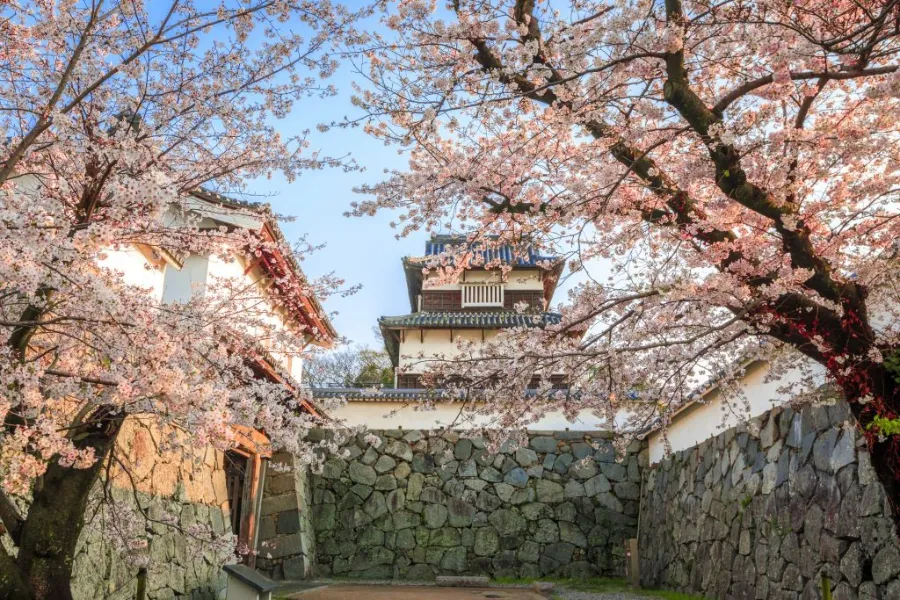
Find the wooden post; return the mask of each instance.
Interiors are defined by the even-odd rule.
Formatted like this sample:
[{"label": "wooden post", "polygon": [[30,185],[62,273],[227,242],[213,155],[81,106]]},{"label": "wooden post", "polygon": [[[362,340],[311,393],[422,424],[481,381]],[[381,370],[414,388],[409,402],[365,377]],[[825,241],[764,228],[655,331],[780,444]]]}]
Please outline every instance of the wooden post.
[{"label": "wooden post", "polygon": [[253,510],[254,520],[255,519],[252,536],[252,543],[250,549],[250,561],[249,566],[256,569],[257,552],[258,552],[260,528],[258,523],[261,512],[261,506],[265,488],[265,479],[268,468],[268,458],[263,459],[261,455],[257,455],[258,465],[258,478]]},{"label": "wooden post", "polygon": [[822,595],[822,600],[832,600],[832,597],[830,580],[827,574],[823,572],[821,577]]},{"label": "wooden post", "polygon": [[635,537],[625,540],[625,555],[626,559],[625,563],[626,579],[629,585],[636,588],[640,587],[639,559],[638,546],[638,541]]},{"label": "wooden post", "polygon": [[145,567],[141,567],[138,572],[137,577],[137,589],[135,597],[135,600],[146,600],[147,596],[147,570]]}]

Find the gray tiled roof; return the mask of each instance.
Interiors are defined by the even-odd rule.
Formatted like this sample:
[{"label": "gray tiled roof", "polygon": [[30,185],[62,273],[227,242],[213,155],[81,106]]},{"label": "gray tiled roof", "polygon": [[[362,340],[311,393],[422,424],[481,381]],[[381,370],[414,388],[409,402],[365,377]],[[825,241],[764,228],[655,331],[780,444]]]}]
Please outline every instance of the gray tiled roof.
[{"label": "gray tiled roof", "polygon": [[[318,400],[332,398],[369,402],[414,401],[432,400],[449,401],[466,399],[471,400],[479,400],[478,390],[470,390],[467,396],[465,391],[457,390],[418,388],[383,388],[379,389],[365,388],[323,387],[308,388],[313,398]],[[523,392],[526,397],[535,396],[537,391],[528,389]]]},{"label": "gray tiled roof", "polygon": [[549,312],[535,313],[520,313],[512,311],[424,311],[405,315],[381,317],[378,323],[385,328],[498,328],[521,327],[539,327],[561,323],[561,314]]},{"label": "gray tiled roof", "polygon": [[[544,271],[544,295],[547,302],[551,299],[565,265],[564,257],[543,255],[525,241],[517,246],[507,244],[485,249],[485,242],[469,242],[465,236],[451,235],[434,235],[426,243],[425,256],[407,256],[402,259],[407,282],[411,310],[415,311],[417,307],[417,298],[423,291],[423,283],[424,279],[423,268],[431,260],[447,251],[448,246],[464,246],[474,254],[472,262],[466,267],[472,269],[481,268],[497,259],[501,264],[524,269],[540,269]],[[487,236],[489,246],[492,239],[496,241],[496,236]]]},{"label": "gray tiled roof", "polygon": [[448,235],[434,235],[426,244],[426,256],[437,256],[442,254],[446,251],[448,246],[468,245],[475,255],[487,262],[499,259],[501,263],[524,267],[534,267],[543,261],[556,262],[560,257],[541,255],[528,245],[527,249],[519,248],[519,254],[512,245],[505,245],[484,249],[481,243],[469,244],[465,237]]},{"label": "gray tiled roof", "polygon": [[444,395],[442,390],[403,388],[386,388],[378,389],[331,387],[315,387],[310,389],[314,399],[338,398],[371,401],[387,401],[420,400],[429,398],[438,399]]}]

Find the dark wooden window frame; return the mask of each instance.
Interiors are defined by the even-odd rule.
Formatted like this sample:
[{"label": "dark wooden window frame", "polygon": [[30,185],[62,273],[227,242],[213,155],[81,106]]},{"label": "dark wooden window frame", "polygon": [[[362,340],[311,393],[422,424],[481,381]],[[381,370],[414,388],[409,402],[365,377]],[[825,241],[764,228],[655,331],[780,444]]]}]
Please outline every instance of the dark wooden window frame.
[{"label": "dark wooden window frame", "polygon": [[[264,466],[264,462],[271,455],[267,448],[268,440],[261,432],[253,431],[246,434],[239,431],[239,445],[225,452],[223,456],[226,473],[226,483],[232,533],[238,537],[238,542],[251,550],[244,558],[243,563],[255,568],[256,556],[256,545],[258,529],[258,514],[261,500]],[[243,473],[234,473],[229,479],[228,460],[243,462]]]},{"label": "dark wooden window frame", "polygon": [[[462,311],[473,312],[498,310],[499,307],[462,307],[462,292],[458,290],[427,290],[422,293],[421,311]],[[516,304],[525,301],[529,306],[528,310],[537,311],[545,310],[545,304],[543,292],[539,290],[514,290],[507,289],[504,294],[504,301],[503,310],[513,310]]]}]

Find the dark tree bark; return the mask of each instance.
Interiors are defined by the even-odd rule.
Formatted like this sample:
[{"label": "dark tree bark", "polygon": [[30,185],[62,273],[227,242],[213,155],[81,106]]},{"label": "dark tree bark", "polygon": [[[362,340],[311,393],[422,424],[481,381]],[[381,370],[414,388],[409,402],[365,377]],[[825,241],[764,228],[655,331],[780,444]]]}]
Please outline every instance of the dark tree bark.
[{"label": "dark tree bark", "polygon": [[9,555],[1,544],[0,546],[0,598],[17,600],[22,599],[28,599],[32,598],[30,588],[21,571],[15,563],[15,558]]},{"label": "dark tree bark", "polygon": [[[851,371],[841,384],[841,388],[855,418],[861,433],[865,438],[870,452],[872,465],[883,486],[894,513],[895,530],[900,532],[900,435],[882,435],[877,428],[872,426],[876,417],[894,420],[900,418],[900,385],[895,376],[886,369],[883,363],[869,363]],[[900,349],[888,349],[892,353],[900,352]]]},{"label": "dark tree bark", "polygon": [[91,490],[98,481],[101,470],[113,448],[124,419],[123,413],[100,407],[86,423],[72,431],[79,449],[93,448],[97,459],[90,468],[82,469],[61,466],[56,459],[51,460],[47,470],[35,486],[31,505],[21,528],[18,557],[14,559],[4,554],[0,555],[0,598],[36,600],[71,600],[72,571],[77,542],[84,526],[85,511]]},{"label": "dark tree bark", "polygon": [[[810,294],[792,293],[763,304],[741,316],[746,322],[823,365],[839,387],[856,420],[859,431],[866,440],[874,468],[894,509],[895,530],[900,534],[900,435],[883,435],[874,424],[877,417],[890,420],[900,420],[900,378],[871,357],[876,349],[885,357],[900,354],[900,347],[878,347],[868,312],[866,287],[834,273],[832,266],[817,250],[807,224],[801,219],[796,222],[797,210],[774,200],[767,190],[752,181],[744,168],[739,150],[710,136],[711,126],[721,122],[724,110],[739,97],[756,89],[750,86],[720,106],[709,107],[692,88],[683,50],[661,53],[643,53],[641,57],[662,59],[665,69],[664,99],[709,149],[709,163],[716,173],[715,183],[725,198],[769,219],[793,268],[809,270],[811,275],[804,285]],[[594,118],[582,124],[593,137],[610,141],[610,157],[628,168],[631,175],[665,203],[665,208],[641,215],[645,221],[653,226],[678,228],[703,248],[736,240],[734,232],[693,226],[705,222],[702,209],[646,151],[616,137],[614,129]],[[543,81],[538,82],[519,71],[508,70],[487,39],[472,38],[468,40],[483,71],[526,98],[566,111],[572,103],[557,96],[554,87],[567,81],[545,50],[539,20],[534,14],[535,3],[530,0],[517,0],[512,17],[523,28],[522,41],[537,42],[532,66],[539,66]],[[680,25],[687,24],[681,0],[665,0],[666,21]],[[777,273],[746,278],[745,284],[759,290],[777,280]],[[748,259],[733,249],[716,267],[729,273],[732,265]],[[795,121],[796,128],[803,128],[806,115],[816,96],[808,96]],[[485,200],[492,212],[517,212],[516,206]],[[858,63],[856,73],[864,73],[865,60]],[[820,90],[831,78],[821,78],[818,84]]]}]

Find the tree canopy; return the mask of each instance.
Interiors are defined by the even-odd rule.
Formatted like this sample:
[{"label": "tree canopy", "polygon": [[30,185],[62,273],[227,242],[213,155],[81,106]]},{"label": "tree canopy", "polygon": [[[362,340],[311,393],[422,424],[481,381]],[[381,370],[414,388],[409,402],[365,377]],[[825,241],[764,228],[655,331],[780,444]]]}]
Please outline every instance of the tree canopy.
[{"label": "tree canopy", "polygon": [[311,355],[304,362],[303,380],[306,385],[313,387],[337,386],[350,388],[381,387],[394,387],[394,372],[388,355],[382,350],[376,350],[363,346],[355,346],[317,355]]},{"label": "tree canopy", "polygon": [[[303,98],[335,93],[324,81],[336,69],[335,51],[358,35],[353,28],[357,15],[329,3],[274,0],[140,2],[107,0],[30,2],[0,1],[0,126],[4,146],[0,162],[0,412],[0,517],[16,548],[12,554],[0,543],[0,597],[67,598],[75,547],[96,482],[118,465],[113,449],[126,417],[132,415],[190,434],[168,436],[166,447],[232,447],[237,425],[266,431],[274,443],[310,458],[297,444],[313,421],[284,383],[257,377],[248,359],[269,350],[294,355],[325,333],[289,320],[280,328],[271,314],[290,305],[258,287],[226,283],[186,303],[164,305],[109,261],[111,252],[138,247],[157,257],[211,256],[226,262],[276,253],[289,261],[304,249],[241,227],[211,226],[193,208],[192,196],[199,188],[241,193],[247,179],[279,172],[290,181],[304,170],[342,163],[309,151],[305,132],[281,133],[273,123]],[[325,294],[337,281],[294,282],[289,296]],[[231,205],[220,210],[275,221],[272,211]],[[19,514],[16,497],[27,499],[27,514]],[[135,540],[125,539],[121,554],[127,555]],[[281,274],[275,286],[287,286],[291,278]]]},{"label": "tree canopy", "polygon": [[[407,152],[410,166],[360,190],[372,196],[354,206],[353,215],[395,210],[400,236],[424,229],[470,232],[470,242],[535,244],[568,253],[571,269],[587,273],[565,304],[561,326],[507,333],[478,353],[467,347],[460,358],[435,367],[491,390],[489,406],[504,427],[521,426],[553,407],[570,413],[586,407],[611,417],[626,400],[634,397],[632,431],[665,424],[698,383],[715,377],[727,391],[747,358],[789,356],[782,368],[802,368],[804,383],[785,391],[794,400],[810,399],[826,377],[840,389],[856,416],[892,502],[900,502],[900,438],[880,432],[876,419],[896,420],[900,412],[898,354],[898,234],[900,230],[898,121],[900,102],[898,1],[694,0],[453,0],[445,9],[425,0],[388,6],[382,19],[386,32],[371,43],[360,71],[370,83],[357,93],[369,133]],[[521,393],[535,371],[566,373],[579,387],[563,393],[546,386],[538,399]],[[453,276],[454,265],[446,256],[429,266]],[[568,334],[587,323],[593,326],[584,339]],[[608,269],[609,277],[597,277],[597,263]]]}]

